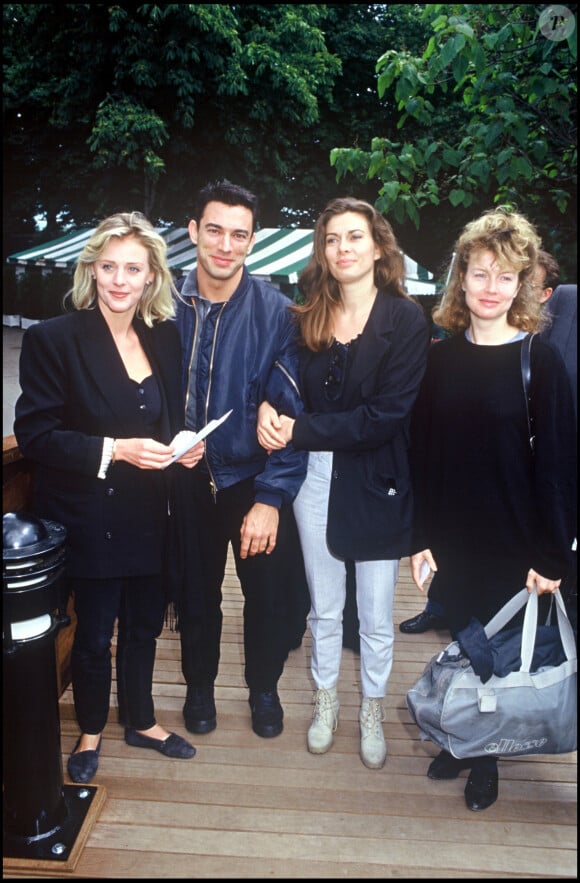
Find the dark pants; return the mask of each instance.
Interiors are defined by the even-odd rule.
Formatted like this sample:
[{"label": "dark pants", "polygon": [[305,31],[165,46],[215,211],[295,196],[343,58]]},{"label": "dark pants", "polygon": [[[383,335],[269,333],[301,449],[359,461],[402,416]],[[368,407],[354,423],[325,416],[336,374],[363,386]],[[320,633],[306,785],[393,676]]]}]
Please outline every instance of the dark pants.
[{"label": "dark pants", "polygon": [[115,622],[118,617],[116,663],[117,685],[120,723],[139,730],[147,730],[156,723],[152,695],[152,683],[157,638],[163,626],[165,601],[160,576],[148,576],[105,580],[71,580],[77,621],[71,659],[72,683],[77,722],[83,733],[96,734],[104,730],[108,717],[112,676],[111,645]]},{"label": "dark pants", "polygon": [[254,503],[254,479],[245,480],[218,492],[214,501],[207,475],[195,469],[187,477],[188,504],[181,516],[187,521],[188,548],[184,551],[188,558],[187,574],[194,575],[183,588],[186,594],[178,604],[183,674],[188,686],[212,686],[218,674],[222,625],[222,588],[229,542],[232,546],[236,569],[244,598],[243,617],[245,664],[245,679],[250,690],[267,691],[275,689],[290,648],[299,644],[305,629],[309,602],[299,541],[291,504],[281,506],[276,546],[270,555],[264,553],[244,559],[240,559],[240,532],[243,519]]}]

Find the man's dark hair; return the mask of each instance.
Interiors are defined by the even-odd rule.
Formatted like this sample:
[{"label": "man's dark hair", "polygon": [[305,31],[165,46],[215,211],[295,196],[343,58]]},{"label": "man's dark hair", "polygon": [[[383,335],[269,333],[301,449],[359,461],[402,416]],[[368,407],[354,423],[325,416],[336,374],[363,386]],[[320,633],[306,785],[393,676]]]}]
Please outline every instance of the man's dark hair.
[{"label": "man's dark hair", "polygon": [[549,287],[555,289],[559,282],[559,266],[557,261],[549,252],[542,250],[538,251],[537,262],[545,271],[545,279],[542,287],[545,288]]},{"label": "man's dark hair", "polygon": [[248,190],[227,180],[228,179],[207,183],[200,191],[197,197],[193,217],[199,225],[207,204],[214,201],[233,206],[241,205],[249,209],[252,213],[252,234],[255,230],[257,225],[258,207],[258,197]]}]

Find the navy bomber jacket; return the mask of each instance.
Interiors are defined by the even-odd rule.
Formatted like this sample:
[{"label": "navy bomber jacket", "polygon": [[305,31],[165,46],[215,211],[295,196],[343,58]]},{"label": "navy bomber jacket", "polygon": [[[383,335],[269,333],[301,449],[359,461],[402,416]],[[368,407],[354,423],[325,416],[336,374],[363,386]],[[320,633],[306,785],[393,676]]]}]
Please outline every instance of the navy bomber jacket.
[{"label": "navy bomber jacket", "polygon": [[[292,503],[306,474],[307,454],[289,445],[268,455],[257,440],[257,413],[259,405],[266,399],[281,411],[294,417],[303,409],[297,383],[298,371],[298,354],[296,328],[290,309],[290,300],[273,286],[252,277],[244,266],[241,283],[228,301],[212,304],[198,295],[195,269],[177,283],[176,320],[182,343],[182,378],[185,401],[186,428],[198,431],[212,419],[218,418],[231,409],[231,416],[205,439],[206,450],[202,468],[206,468],[215,492],[250,477],[255,477],[255,501],[279,507],[283,503]],[[190,390],[190,372],[193,365],[194,385]]]}]

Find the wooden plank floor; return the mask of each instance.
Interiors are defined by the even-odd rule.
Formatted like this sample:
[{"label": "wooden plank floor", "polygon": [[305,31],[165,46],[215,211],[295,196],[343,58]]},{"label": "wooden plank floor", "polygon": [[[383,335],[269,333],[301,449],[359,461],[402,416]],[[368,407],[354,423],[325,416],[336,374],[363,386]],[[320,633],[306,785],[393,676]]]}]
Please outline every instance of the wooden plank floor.
[{"label": "wooden plank floor", "polygon": [[[321,757],[307,753],[305,738],[312,711],[313,687],[309,669],[310,639],[308,631],[302,647],[291,653],[278,689],[286,715],[283,735],[270,741],[258,738],[251,729],[243,671],[241,636],[242,598],[231,562],[224,586],[224,627],[220,671],[216,687],[218,726],[214,733],[193,737],[198,753],[193,760],[181,761],[126,746],[114,706],[104,735],[97,781],[106,787],[107,797],[74,871],[8,872],[3,876],[99,878],[468,878],[577,878],[576,796],[576,755],[501,761],[499,801],[481,814],[467,810],[463,797],[466,772],[455,781],[433,782],[426,777],[428,762],[438,751],[431,743],[421,742],[405,705],[405,692],[423,670],[426,660],[449,641],[447,632],[430,632],[423,636],[405,636],[396,629],[395,656],[386,705],[387,762],[381,771],[366,770],[359,758],[358,708],[360,703],[358,656],[345,649],[340,680],[340,721],[333,749]],[[181,711],[185,695],[177,635],[166,631],[159,640],[155,676],[155,702],[159,721],[186,736]],[[407,562],[403,563],[394,607],[396,624],[420,611],[423,599],[411,582]],[[70,688],[61,699],[63,765],[77,736]]]}]

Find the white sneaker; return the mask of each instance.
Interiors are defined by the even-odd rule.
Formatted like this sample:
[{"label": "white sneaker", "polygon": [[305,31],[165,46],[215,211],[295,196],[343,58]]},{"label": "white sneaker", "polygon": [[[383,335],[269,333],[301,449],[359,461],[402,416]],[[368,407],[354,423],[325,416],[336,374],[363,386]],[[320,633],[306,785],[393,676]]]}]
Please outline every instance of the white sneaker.
[{"label": "white sneaker", "polygon": [[382,725],[385,715],[379,698],[363,698],[359,719],[361,735],[360,756],[365,766],[372,769],[379,769],[384,765],[387,751]]},{"label": "white sneaker", "polygon": [[329,750],[333,743],[333,735],[337,728],[339,704],[336,688],[316,690],[315,705],[313,713],[313,721],[308,731],[307,739],[308,749],[311,753],[322,754]]}]

